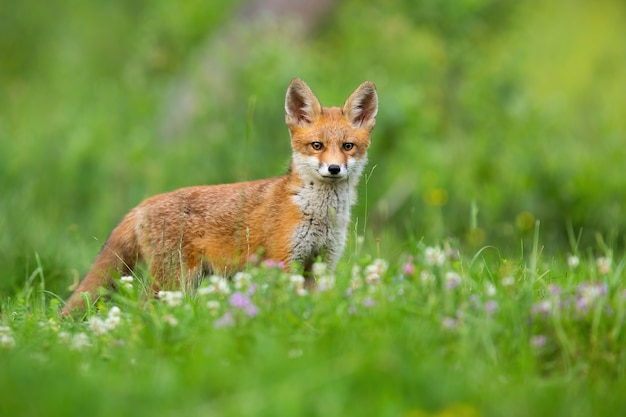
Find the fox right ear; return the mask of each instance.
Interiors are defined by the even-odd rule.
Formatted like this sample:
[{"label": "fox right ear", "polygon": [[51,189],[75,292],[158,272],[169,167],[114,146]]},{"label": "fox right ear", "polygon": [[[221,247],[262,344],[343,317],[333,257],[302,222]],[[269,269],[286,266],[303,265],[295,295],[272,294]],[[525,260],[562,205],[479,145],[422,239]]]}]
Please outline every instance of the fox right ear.
[{"label": "fox right ear", "polygon": [[294,78],[289,85],[286,95],[285,102],[285,120],[288,127],[303,126],[309,125],[321,115],[321,105],[319,101],[312,91],[305,82],[298,78]]}]

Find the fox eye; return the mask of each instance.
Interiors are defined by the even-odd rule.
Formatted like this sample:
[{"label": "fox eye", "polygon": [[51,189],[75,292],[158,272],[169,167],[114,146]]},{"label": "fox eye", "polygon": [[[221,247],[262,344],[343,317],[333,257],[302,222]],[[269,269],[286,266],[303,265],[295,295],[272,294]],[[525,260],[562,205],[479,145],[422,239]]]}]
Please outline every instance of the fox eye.
[{"label": "fox eye", "polygon": [[354,145],[354,143],[347,142],[342,145],[344,151],[349,151],[353,149]]},{"label": "fox eye", "polygon": [[313,142],[312,141],[311,146],[314,150],[318,151],[323,149],[323,144],[320,142]]}]

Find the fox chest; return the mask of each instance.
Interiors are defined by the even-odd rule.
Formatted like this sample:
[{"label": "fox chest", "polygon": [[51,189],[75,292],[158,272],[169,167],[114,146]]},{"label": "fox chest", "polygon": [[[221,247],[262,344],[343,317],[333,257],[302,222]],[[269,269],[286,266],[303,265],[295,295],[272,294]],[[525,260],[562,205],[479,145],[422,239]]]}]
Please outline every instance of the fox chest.
[{"label": "fox chest", "polygon": [[307,264],[316,257],[322,255],[332,266],[337,260],[344,248],[347,234],[347,229],[350,219],[351,202],[349,189],[342,187],[318,186],[312,185],[308,188],[303,188],[294,197],[294,202],[299,208],[302,214],[300,223],[295,227],[292,238],[292,261]]}]

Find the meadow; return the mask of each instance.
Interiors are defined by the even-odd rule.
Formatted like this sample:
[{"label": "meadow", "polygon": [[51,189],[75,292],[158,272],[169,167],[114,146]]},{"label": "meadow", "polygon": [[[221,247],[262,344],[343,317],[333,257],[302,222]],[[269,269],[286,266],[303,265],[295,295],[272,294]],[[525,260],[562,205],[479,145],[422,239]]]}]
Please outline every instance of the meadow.
[{"label": "meadow", "polygon": [[[205,415],[558,416],[621,415],[626,409],[626,341],[622,330],[626,311],[626,197],[623,175],[626,130],[625,11],[622,2],[534,1],[393,1],[380,5],[351,0],[333,3],[314,23],[250,14],[244,1],[210,5],[194,0],[180,4],[161,1],[113,2],[58,2],[52,15],[47,5],[27,0],[4,6],[0,32],[0,370],[0,416],[77,415]],[[337,105],[365,79],[376,82],[381,106],[347,250],[335,274],[316,264],[317,292],[304,291],[299,276],[283,272],[271,263],[253,263],[234,278],[207,277],[197,292],[183,293],[174,288],[150,298],[150,278],[143,270],[119,279],[120,291],[100,300],[79,317],[63,320],[58,313],[72,286],[83,276],[113,226],[144,197],[183,186],[245,180],[283,174],[291,154],[283,107],[286,86],[293,77],[304,78],[325,105]]]}]

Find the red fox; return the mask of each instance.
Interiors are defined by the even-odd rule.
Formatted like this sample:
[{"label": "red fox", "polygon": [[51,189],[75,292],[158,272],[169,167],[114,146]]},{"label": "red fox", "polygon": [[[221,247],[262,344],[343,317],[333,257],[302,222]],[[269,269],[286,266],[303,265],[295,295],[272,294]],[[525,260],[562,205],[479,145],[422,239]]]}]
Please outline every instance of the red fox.
[{"label": "red fox", "polygon": [[356,201],[356,187],[367,161],[367,152],[378,108],[378,99],[375,85],[368,81],[360,85],[348,98],[342,108],[324,108],[306,83],[296,77],[288,86],[285,102],[286,122],[291,138],[292,156],[288,172],[280,177],[231,184],[188,187],[146,199],[128,213],[110,235],[87,274],[70,297],[62,311],[65,316],[75,309],[84,307],[83,292],[93,300],[101,287],[114,287],[114,276],[130,273],[138,261],[149,263],[155,289],[174,281],[184,285],[196,282],[207,274],[229,275],[243,268],[251,255],[280,262],[288,269],[298,265],[307,274],[316,258],[321,257],[333,271],[344,249],[351,209]]}]

